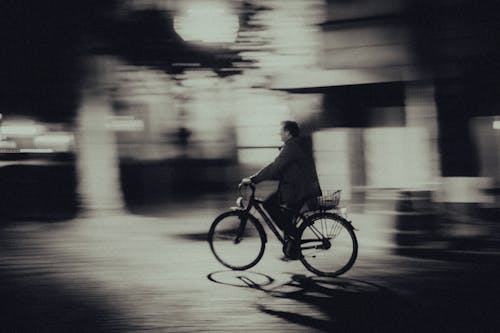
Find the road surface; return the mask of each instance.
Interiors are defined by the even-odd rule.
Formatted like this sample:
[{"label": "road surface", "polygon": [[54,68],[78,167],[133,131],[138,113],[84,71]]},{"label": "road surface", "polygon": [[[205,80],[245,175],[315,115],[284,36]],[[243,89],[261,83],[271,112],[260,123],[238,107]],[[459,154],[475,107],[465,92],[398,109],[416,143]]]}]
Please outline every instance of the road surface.
[{"label": "road surface", "polygon": [[2,301],[2,332],[362,332],[496,332],[500,331],[498,269],[496,261],[421,258],[397,255],[391,238],[394,221],[387,215],[352,214],[360,245],[359,256],[355,266],[340,278],[320,278],[307,271],[299,261],[285,262],[281,260],[281,245],[271,236],[263,260],[249,271],[233,272],[220,265],[214,258],[205,239],[210,223],[220,211],[232,203],[221,200],[202,200],[188,204],[178,203],[163,207],[149,208],[134,213],[118,212],[77,218],[70,221],[46,223],[33,221],[5,224],[0,230],[0,293]]}]

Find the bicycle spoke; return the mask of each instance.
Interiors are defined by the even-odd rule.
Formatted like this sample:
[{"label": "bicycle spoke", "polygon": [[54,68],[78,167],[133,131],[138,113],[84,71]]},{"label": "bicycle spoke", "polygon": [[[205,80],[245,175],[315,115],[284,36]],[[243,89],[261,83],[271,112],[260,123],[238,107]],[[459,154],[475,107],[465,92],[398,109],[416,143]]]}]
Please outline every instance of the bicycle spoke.
[{"label": "bicycle spoke", "polygon": [[249,218],[242,219],[238,212],[231,212],[221,216],[213,222],[209,235],[209,241],[212,251],[219,262],[228,267],[234,269],[246,269],[256,264],[262,256],[264,251],[263,231],[258,226],[257,222]]},{"label": "bicycle spoke", "polygon": [[357,241],[353,232],[348,226],[347,222],[343,222],[334,214],[325,213],[312,216],[312,220],[304,222],[306,223],[300,230],[301,248],[301,260],[306,267],[313,272],[320,275],[328,275],[333,276],[341,274],[351,267],[357,255]]},{"label": "bicycle spoke", "polygon": [[334,227],[335,229],[335,224],[332,224],[330,228],[330,230],[328,235],[330,238],[333,233]]}]

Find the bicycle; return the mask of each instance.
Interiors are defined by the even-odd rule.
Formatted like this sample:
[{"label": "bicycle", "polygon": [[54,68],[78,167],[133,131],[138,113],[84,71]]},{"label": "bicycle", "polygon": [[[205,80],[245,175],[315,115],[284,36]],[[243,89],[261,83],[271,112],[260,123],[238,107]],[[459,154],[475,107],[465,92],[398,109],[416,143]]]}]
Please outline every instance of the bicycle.
[{"label": "bicycle", "polygon": [[[315,198],[304,202],[303,209],[294,211],[284,205],[280,208],[294,214],[293,221],[298,229],[297,238],[295,244],[298,258],[309,271],[321,276],[337,276],[346,272],[354,265],[358,251],[358,243],[355,233],[355,229],[344,210],[338,207],[340,196],[340,190],[330,195]],[[258,213],[278,240],[285,246],[285,241],[278,229],[276,222],[269,216],[263,205],[263,201],[255,196],[255,184],[239,184],[238,189],[240,195],[236,201],[237,206],[219,215],[213,222],[208,233],[208,241],[212,252],[217,260],[223,265],[233,270],[246,270],[256,265],[263,256],[267,240],[267,236],[261,221],[251,212],[252,208]],[[252,193],[246,199],[241,191],[244,186],[250,187]]]}]

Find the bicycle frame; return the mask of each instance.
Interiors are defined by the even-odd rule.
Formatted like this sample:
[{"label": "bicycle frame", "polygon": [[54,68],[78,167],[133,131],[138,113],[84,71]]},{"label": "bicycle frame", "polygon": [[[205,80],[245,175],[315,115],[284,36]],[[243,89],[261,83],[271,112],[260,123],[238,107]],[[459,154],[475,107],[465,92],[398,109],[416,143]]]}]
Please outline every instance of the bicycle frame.
[{"label": "bicycle frame", "polygon": [[[255,197],[255,187],[251,184],[252,193],[247,207],[245,208],[246,214],[251,214],[255,218],[261,223],[259,218],[250,212],[251,208],[255,208],[255,209],[259,214],[270,229],[279,241],[283,244],[285,244],[285,241],[280,232],[276,226],[276,222],[269,217],[267,211],[263,205],[263,200]],[[296,222],[299,218],[305,221],[305,216],[299,212],[295,212],[294,218]],[[242,225],[244,229],[245,222],[242,221]],[[283,207],[281,209],[287,209],[289,208]]]},{"label": "bicycle frame", "polygon": [[[253,206],[256,210],[261,216],[270,229],[281,243],[284,244],[285,241],[278,229],[275,225],[275,223],[272,219],[267,216],[267,212],[263,206],[263,201],[259,199],[255,198],[254,201],[255,202]],[[261,220],[256,217],[259,221]]]},{"label": "bicycle frame", "polygon": [[[352,267],[356,259],[358,251],[358,244],[352,223],[347,216],[345,209],[332,209],[328,206],[315,205],[309,206],[306,200],[301,210],[292,209],[280,204],[280,209],[292,213],[292,220],[298,232],[296,240],[290,244],[298,251],[299,259],[308,270],[320,276],[337,276],[344,273]],[[235,270],[244,270],[256,265],[262,258],[268,238],[265,228],[266,224],[277,239],[284,245],[283,250],[286,256],[289,249],[278,223],[273,218],[266,208],[265,201],[255,197],[255,185],[242,182],[238,187],[241,196],[236,200],[237,206],[217,217],[212,224],[208,235],[208,239],[211,249],[218,261],[225,266]],[[224,251],[228,244],[232,248],[235,244],[243,243],[246,236],[261,238],[254,242],[244,243],[252,246],[261,244],[256,249],[256,257],[250,256],[248,262],[243,263],[233,262],[233,257],[220,256],[219,250]],[[219,228],[220,222],[228,218],[239,218],[239,223],[230,227],[223,227],[230,224],[225,222],[224,226]],[[338,256],[339,260],[316,260],[317,257],[324,258],[323,254],[334,257]],[[241,188],[245,185],[252,189],[250,195],[242,193]],[[254,229],[247,234],[245,230],[250,223]],[[336,238],[341,232],[347,237]],[[340,249],[340,251],[327,251],[332,248]],[[222,237],[216,237],[220,231]],[[239,251],[235,258],[240,258]],[[242,251],[247,250],[244,245]]]}]

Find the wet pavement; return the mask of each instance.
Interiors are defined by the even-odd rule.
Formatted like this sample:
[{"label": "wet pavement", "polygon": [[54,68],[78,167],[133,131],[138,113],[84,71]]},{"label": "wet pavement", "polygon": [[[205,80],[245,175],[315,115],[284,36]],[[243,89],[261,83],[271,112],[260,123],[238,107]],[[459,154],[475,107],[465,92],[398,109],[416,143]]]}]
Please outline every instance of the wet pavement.
[{"label": "wet pavement", "polygon": [[426,258],[397,255],[392,240],[394,220],[384,215],[352,214],[360,245],[358,260],[351,270],[339,278],[318,277],[307,271],[299,261],[285,262],[281,260],[281,245],[270,235],[263,260],[249,271],[235,272],[226,269],[215,260],[205,239],[210,224],[217,214],[232,203],[222,200],[202,200],[195,202],[180,202],[160,207],[136,210],[134,214],[119,212],[112,214],[81,217],[69,221],[48,223],[22,222],[5,225],[0,229],[0,293],[2,301],[2,332],[248,332],[462,332],[499,332],[500,320],[497,315],[500,308],[497,261],[476,256],[474,260],[461,260]]}]

